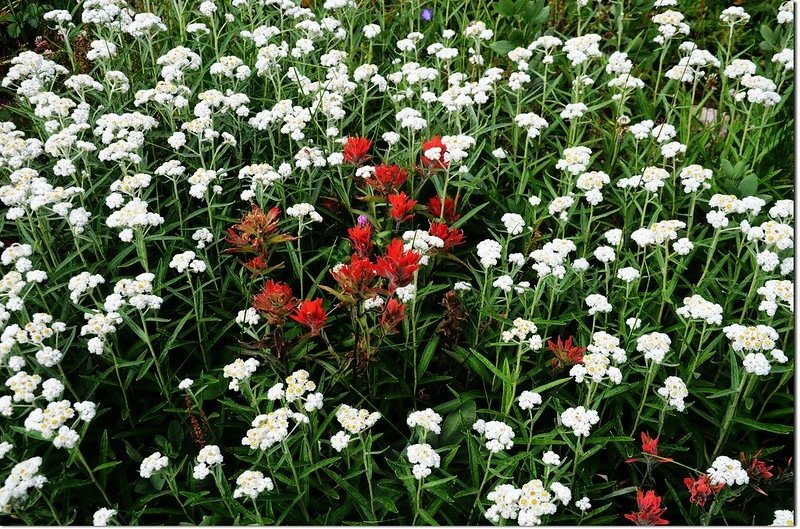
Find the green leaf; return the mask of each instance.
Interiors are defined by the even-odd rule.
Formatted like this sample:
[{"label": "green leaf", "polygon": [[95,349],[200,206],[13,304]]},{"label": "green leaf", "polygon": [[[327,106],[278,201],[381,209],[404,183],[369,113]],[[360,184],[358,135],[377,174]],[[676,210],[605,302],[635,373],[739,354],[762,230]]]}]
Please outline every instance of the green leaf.
[{"label": "green leaf", "polygon": [[789,434],[794,432],[794,427],[789,425],[781,424],[773,424],[765,423],[742,417],[737,417],[734,419],[734,423],[738,423],[758,431],[764,431],[777,434]]}]

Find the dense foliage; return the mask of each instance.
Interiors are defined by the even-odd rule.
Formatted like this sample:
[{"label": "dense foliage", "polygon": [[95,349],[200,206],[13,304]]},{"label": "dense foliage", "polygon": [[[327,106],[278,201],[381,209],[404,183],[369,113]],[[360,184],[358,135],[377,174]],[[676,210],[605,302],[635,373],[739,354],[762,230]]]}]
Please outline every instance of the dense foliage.
[{"label": "dense foliage", "polygon": [[794,79],[793,2],[749,2],[743,7],[677,0],[447,0],[441,1],[293,0],[85,0],[68,10],[39,11],[14,3],[19,33],[46,27],[43,38],[5,64],[0,128],[0,381],[0,519],[2,523],[126,525],[159,524],[746,524],[793,524],[793,101]]}]

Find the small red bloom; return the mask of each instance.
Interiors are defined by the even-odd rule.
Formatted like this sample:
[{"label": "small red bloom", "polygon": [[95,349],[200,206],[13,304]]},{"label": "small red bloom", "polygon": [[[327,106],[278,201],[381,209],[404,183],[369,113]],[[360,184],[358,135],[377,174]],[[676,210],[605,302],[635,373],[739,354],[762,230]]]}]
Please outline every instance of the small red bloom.
[{"label": "small red bloom", "polygon": [[456,213],[456,204],[454,200],[449,197],[445,197],[444,204],[442,202],[439,196],[435,195],[429,200],[428,205],[430,211],[435,217],[444,219],[447,223],[451,223],[459,219],[461,215]]},{"label": "small red bloom", "polygon": [[646,432],[641,432],[642,449],[645,459],[633,458],[627,459],[625,463],[643,462],[651,464],[655,461],[664,463],[673,461],[673,459],[663,457],[658,454],[658,448],[659,436],[653,439]]},{"label": "small red bloom", "polygon": [[408,177],[408,173],[396,164],[389,166],[382,164],[375,167],[372,175],[366,179],[366,183],[376,190],[379,193],[383,195],[396,192],[404,184]]},{"label": "small red bloom", "polygon": [[405,305],[394,298],[392,298],[386,305],[381,316],[380,323],[383,330],[386,334],[393,334],[397,332],[397,326],[405,317]]},{"label": "small red bloom", "polygon": [[327,318],[327,314],[322,306],[323,301],[321,297],[312,301],[308,300],[304,300],[291,316],[291,319],[310,329],[312,336],[318,335],[320,331],[325,324]]},{"label": "small red bloom", "polygon": [[443,169],[448,167],[449,163],[445,159],[445,155],[447,152],[447,148],[442,142],[440,137],[437,135],[422,144],[421,164],[425,167],[436,169]]},{"label": "small red bloom", "polygon": [[649,436],[646,432],[641,432],[642,448],[643,453],[651,455],[658,455],[658,446],[659,436],[654,439]]},{"label": "small red bloom", "polygon": [[261,254],[245,262],[244,266],[254,274],[257,274],[267,268],[267,264]]},{"label": "small red bloom", "polygon": [[378,275],[390,280],[389,291],[392,292],[398,287],[405,286],[410,283],[413,278],[413,274],[419,269],[419,254],[412,250],[405,250],[403,241],[400,239],[393,239],[386,249],[386,254],[378,258],[375,268]]},{"label": "small red bloom", "polygon": [[740,453],[740,459],[747,472],[751,482],[756,481],[762,481],[771,479],[773,476],[772,470],[774,465],[767,466],[765,462],[759,459],[761,449],[752,456],[752,460],[748,463],[746,458],[744,452]]},{"label": "small red bloom", "polygon": [[583,362],[583,354],[587,348],[573,345],[573,337],[571,336],[564,342],[559,335],[556,343],[548,339],[547,344],[557,358],[551,360],[551,366],[555,369],[561,369],[565,366],[569,365],[578,364]]},{"label": "small red bloom", "polygon": [[283,324],[287,315],[291,312],[295,305],[296,301],[292,294],[291,288],[287,284],[276,282],[270,279],[265,284],[259,293],[254,297],[252,306],[265,317],[270,325],[278,325]]},{"label": "small red bloom", "polygon": [[355,137],[348,137],[343,146],[343,156],[345,162],[356,165],[361,165],[369,159],[369,150],[372,144],[372,141],[366,138],[354,136]]},{"label": "small red bloom", "polygon": [[397,223],[412,219],[413,217],[413,208],[417,202],[406,195],[404,191],[398,194],[389,195],[387,199],[390,205],[389,214]]},{"label": "small red bloom", "polygon": [[645,493],[639,488],[637,491],[637,500],[638,512],[625,514],[624,517],[635,524],[640,526],[651,525],[666,525],[670,522],[660,517],[666,511],[666,507],[661,508],[661,497],[656,495],[654,491],[650,490]]},{"label": "small red bloom", "polygon": [[339,266],[336,270],[331,270],[331,274],[336,282],[338,283],[343,292],[356,299],[364,299],[371,297],[372,289],[376,276],[375,268],[369,259],[359,257],[357,254],[353,254],[349,264]]},{"label": "small red bloom", "polygon": [[703,509],[707,500],[713,495],[717,494],[724,487],[723,483],[715,485],[711,485],[707,475],[705,473],[696,479],[689,477],[684,478],[684,483],[691,494],[690,498],[690,502],[696,504]]},{"label": "small red bloom", "polygon": [[428,231],[430,235],[438,237],[443,240],[444,244],[443,251],[449,251],[454,247],[463,243],[464,236],[462,230],[456,228],[451,229],[445,224],[437,222],[431,222],[430,227]]},{"label": "small red bloom", "polygon": [[372,228],[370,224],[366,224],[362,226],[358,225],[348,229],[348,235],[354,250],[355,250],[359,257],[366,257],[371,251],[373,247],[372,236]]}]

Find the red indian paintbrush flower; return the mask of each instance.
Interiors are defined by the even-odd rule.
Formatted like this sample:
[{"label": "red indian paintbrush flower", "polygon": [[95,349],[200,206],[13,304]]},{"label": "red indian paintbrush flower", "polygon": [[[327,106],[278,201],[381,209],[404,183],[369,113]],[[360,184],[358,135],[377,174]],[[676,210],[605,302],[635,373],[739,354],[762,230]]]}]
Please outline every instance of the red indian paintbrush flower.
[{"label": "red indian paintbrush flower", "polygon": [[386,334],[393,334],[397,332],[397,326],[405,317],[405,305],[394,298],[392,298],[386,305],[381,316],[380,323],[383,330]]},{"label": "red indian paintbrush flower", "polygon": [[413,208],[417,202],[406,195],[404,191],[398,194],[389,195],[387,199],[390,205],[389,214],[395,221],[399,223],[413,218]]},{"label": "red indian paintbrush flower", "polygon": [[285,319],[291,312],[295,305],[296,301],[292,294],[291,288],[287,284],[280,282],[276,282],[270,279],[265,284],[259,293],[254,297],[252,305],[267,321],[271,325],[279,325],[284,323]]},{"label": "red indian paintbrush flower", "polygon": [[642,449],[645,459],[633,458],[627,459],[625,463],[640,462],[645,462],[649,464],[653,462],[654,460],[660,462],[669,462],[673,461],[672,459],[663,457],[658,454],[658,447],[659,437],[651,438],[647,432],[641,432]]},{"label": "red indian paintbrush flower", "polygon": [[375,167],[372,175],[365,182],[382,195],[397,192],[401,186],[405,183],[408,177],[408,173],[396,164],[389,166],[382,164]]},{"label": "red indian paintbrush flower", "polygon": [[431,222],[429,230],[428,229],[429,234],[440,238],[444,242],[443,251],[449,251],[454,247],[463,243],[464,236],[462,230],[456,228],[451,229],[445,224],[437,222]]},{"label": "red indian paintbrush flower", "polygon": [[454,200],[449,197],[445,197],[444,204],[442,202],[439,196],[435,195],[429,200],[428,205],[430,211],[435,217],[444,219],[447,223],[451,223],[459,219],[461,215],[456,213],[456,204]]},{"label": "red indian paintbrush flower", "polygon": [[551,366],[555,369],[559,370],[568,365],[578,364],[583,362],[583,354],[587,348],[573,345],[573,337],[571,336],[564,342],[559,335],[556,343],[551,340],[546,341],[548,346],[557,358],[551,360]]},{"label": "red indian paintbrush flower", "polygon": [[696,479],[689,477],[684,478],[684,483],[691,494],[690,498],[690,502],[697,505],[702,508],[704,507],[707,500],[713,495],[717,494],[724,487],[724,483],[720,483],[716,485],[711,484],[707,475],[703,474]]},{"label": "red indian paintbrush flower", "polygon": [[366,138],[354,136],[347,138],[343,146],[343,152],[342,152],[345,162],[356,165],[361,165],[369,159],[369,150],[372,144],[372,141]]},{"label": "red indian paintbrush flower", "polygon": [[447,152],[447,148],[442,142],[440,137],[437,135],[422,144],[422,149],[421,162],[424,167],[435,169],[443,169],[448,167],[449,163],[445,160],[445,155]]},{"label": "red indian paintbrush flower", "polygon": [[360,257],[366,257],[371,251],[373,247],[372,236],[372,228],[370,224],[362,225],[358,225],[348,229],[348,236],[355,251]]},{"label": "red indian paintbrush flower", "polygon": [[339,266],[335,269],[331,269],[331,274],[342,290],[342,291],[351,296],[358,299],[365,299],[371,296],[376,277],[375,266],[371,263],[369,259],[359,257],[357,254],[353,254],[350,263]]},{"label": "red indian paintbrush flower", "polygon": [[623,515],[625,518],[637,525],[643,526],[648,525],[666,525],[670,522],[660,517],[666,511],[666,507],[661,508],[661,497],[656,495],[654,491],[650,490],[645,493],[639,488],[637,491],[637,500],[638,512]]},{"label": "red indian paintbrush flower", "polygon": [[405,286],[410,283],[413,278],[413,274],[419,269],[419,254],[412,250],[405,250],[403,241],[400,239],[393,239],[386,249],[386,254],[378,258],[375,268],[378,275],[390,280],[389,290],[392,292],[398,287]]},{"label": "red indian paintbrush flower", "polygon": [[749,479],[749,485],[761,494],[766,495],[759,485],[760,482],[770,480],[774,476],[772,472],[774,465],[767,465],[767,463],[759,459],[759,456],[762,450],[760,448],[752,457],[749,463],[748,462],[744,452],[740,452],[740,460],[748,475]]},{"label": "red indian paintbrush flower", "polygon": [[322,306],[323,301],[321,297],[314,300],[304,300],[291,316],[291,319],[310,329],[312,336],[318,335],[320,331],[325,324],[327,318],[327,314]]}]

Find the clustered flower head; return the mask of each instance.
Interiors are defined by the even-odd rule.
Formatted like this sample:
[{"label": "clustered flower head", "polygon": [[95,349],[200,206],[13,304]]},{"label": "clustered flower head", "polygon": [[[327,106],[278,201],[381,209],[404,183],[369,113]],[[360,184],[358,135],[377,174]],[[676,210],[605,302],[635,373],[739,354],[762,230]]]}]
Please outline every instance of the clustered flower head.
[{"label": "clustered flower head", "polygon": [[495,453],[510,449],[513,445],[513,441],[515,434],[510,426],[500,421],[491,421],[487,422],[482,419],[478,419],[471,427],[486,440],[485,445],[490,452]]}]

